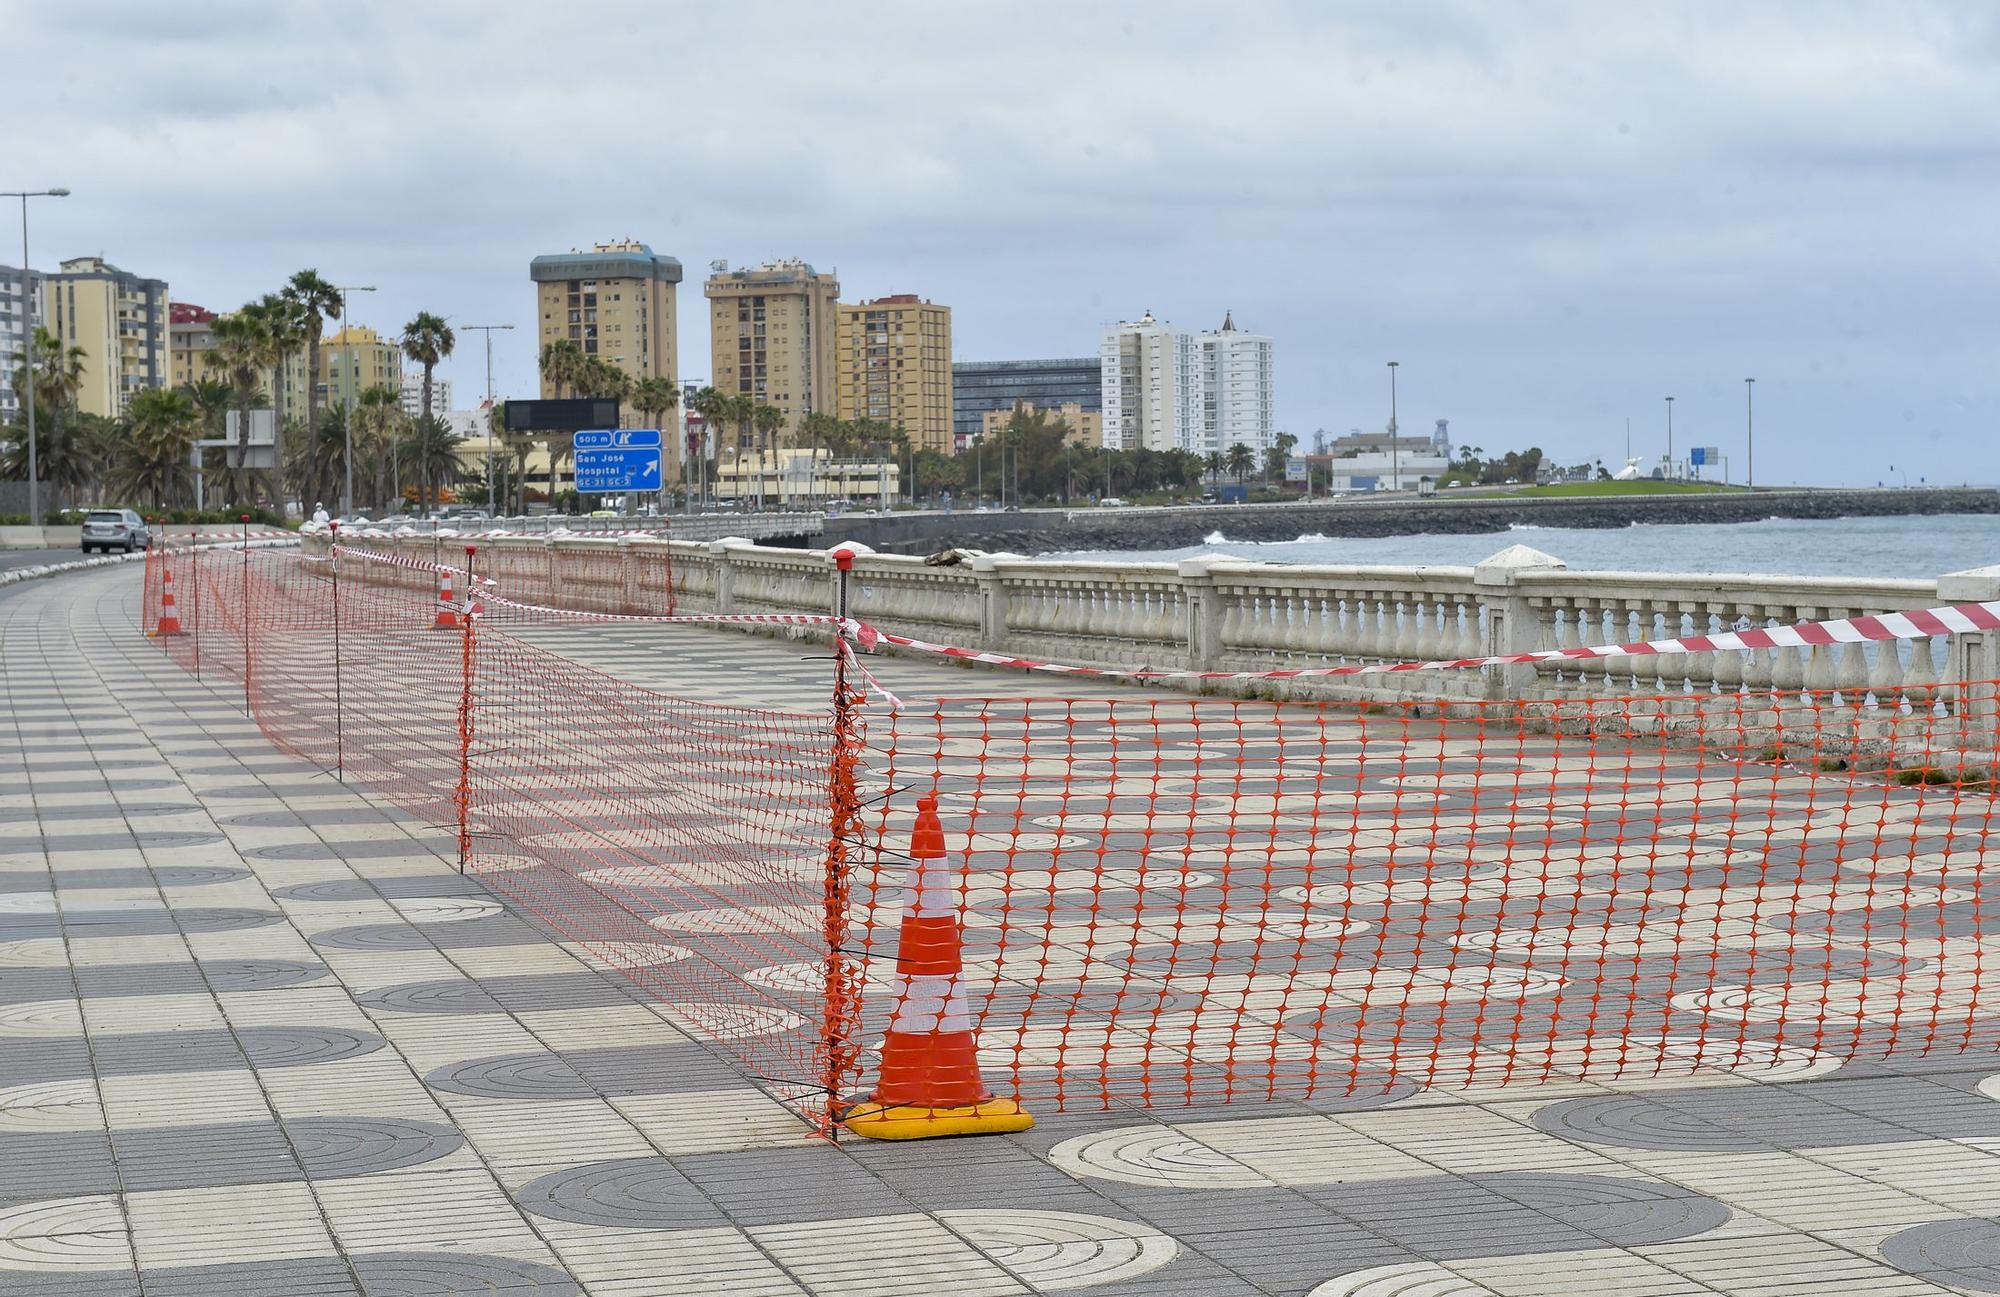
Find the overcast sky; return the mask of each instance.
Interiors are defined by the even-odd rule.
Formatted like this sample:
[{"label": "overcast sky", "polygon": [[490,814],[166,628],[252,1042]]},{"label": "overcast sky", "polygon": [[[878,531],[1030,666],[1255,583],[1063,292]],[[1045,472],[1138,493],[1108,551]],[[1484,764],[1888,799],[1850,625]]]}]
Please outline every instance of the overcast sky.
[{"label": "overcast sky", "polygon": [[[535,383],[531,256],[630,235],[682,260],[682,375],[706,376],[705,267],[794,255],[839,272],[845,299],[912,291],[952,306],[958,360],[1094,354],[1102,325],[1150,310],[1191,328],[1235,320],[1276,338],[1278,423],[1299,435],[1384,424],[1387,359],[1400,360],[1401,426],[1415,432],[1449,416],[1455,439],[1494,451],[1537,443],[1562,459],[1622,459],[1629,416],[1634,454],[1664,450],[1663,396],[1674,394],[1676,445],[1719,444],[1741,478],[1745,375],[1757,381],[1758,480],[1872,482],[1899,468],[1934,480],[2000,481],[2000,9],[1968,3],[1656,5],[1013,3],[520,3],[0,0],[7,83],[0,189],[68,185],[75,196],[34,206],[34,262],[92,253],[169,282],[174,298],[226,310],[309,265],[338,283],[379,285],[353,316],[388,333],[423,308],[462,324],[516,323],[494,346],[499,394],[530,395]],[[466,335],[446,370],[466,406],[485,384],[479,339]]]}]

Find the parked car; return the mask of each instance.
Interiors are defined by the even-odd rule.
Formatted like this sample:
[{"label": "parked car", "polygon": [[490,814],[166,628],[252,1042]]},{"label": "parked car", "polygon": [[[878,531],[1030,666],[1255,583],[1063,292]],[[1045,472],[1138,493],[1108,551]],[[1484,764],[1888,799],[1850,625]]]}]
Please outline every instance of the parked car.
[{"label": "parked car", "polygon": [[1121,498],[1108,496],[1101,498],[1098,502],[1098,507],[1113,508],[1126,507],[1126,501]]},{"label": "parked car", "polygon": [[129,554],[136,549],[149,549],[152,542],[150,528],[137,512],[127,509],[112,510],[92,510],[87,513],[82,529],[80,549],[87,554],[97,548],[107,552],[118,548]]}]

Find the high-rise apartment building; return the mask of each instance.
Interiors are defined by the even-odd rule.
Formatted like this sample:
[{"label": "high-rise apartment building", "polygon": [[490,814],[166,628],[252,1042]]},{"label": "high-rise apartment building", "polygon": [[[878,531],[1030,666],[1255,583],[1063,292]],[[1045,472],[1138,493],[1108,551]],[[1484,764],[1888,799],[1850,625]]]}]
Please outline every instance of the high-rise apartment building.
[{"label": "high-rise apartment building", "polygon": [[1219,330],[1192,333],[1156,319],[1148,312],[1139,320],[1106,327],[1100,351],[1105,446],[1117,449],[1182,450],[1198,454],[1225,453],[1238,442],[1260,455],[1274,442],[1271,338],[1238,330],[1228,314]]},{"label": "high-rise apartment building", "polygon": [[0,367],[0,422],[9,422],[22,417],[18,397],[13,388],[12,375],[26,352],[33,328],[42,322],[39,292],[28,292],[28,285],[36,278],[15,267],[0,266]]},{"label": "high-rise apartment building", "polygon": [[1237,330],[1231,313],[1226,312],[1221,329],[1198,335],[1201,389],[1201,422],[1195,441],[1186,448],[1200,454],[1224,453],[1240,443],[1261,457],[1276,439],[1272,393],[1272,340],[1267,336]]},{"label": "high-rise apartment building", "polygon": [[1111,449],[1131,450],[1143,448],[1159,451],[1186,448],[1202,423],[1198,353],[1193,333],[1158,320],[1148,310],[1138,321],[1124,322],[1105,328],[1100,349],[1104,444]]},{"label": "high-rise apartment building", "polygon": [[[422,372],[420,366],[404,370],[401,382],[401,406],[405,415],[415,418],[422,412]],[[450,379],[433,376],[430,415],[441,420],[446,420],[452,411]]]},{"label": "high-rise apartment building", "polygon": [[704,286],[710,304],[713,387],[726,396],[747,395],[757,402],[779,408],[794,427],[801,416],[813,412],[830,413],[837,409],[838,282],[835,275],[818,273],[810,264],[793,259],[732,271],[719,262]]},{"label": "high-rise apartment building", "polygon": [[136,391],[167,386],[170,358],[168,286],[165,281],[133,275],[95,256],[62,261],[58,274],[41,277],[42,319],[66,350],[75,346],[83,351],[83,376],[75,402],[79,411],[109,417],[123,415]]},{"label": "high-rise apartment building", "polygon": [[1069,358],[974,362],[961,362],[953,365],[954,432],[961,442],[981,434],[984,415],[989,412],[1010,412],[1018,402],[1027,402],[1045,410],[1073,404],[1084,412],[1098,414],[1102,408],[1102,367],[1098,356]]},{"label": "high-rise apartment building", "polygon": [[[530,276],[536,285],[539,356],[552,342],[573,341],[584,355],[600,357],[635,380],[659,376],[674,382],[678,373],[677,288],[683,277],[682,264],[674,257],[655,253],[643,242],[626,240],[596,244],[591,251],[539,256],[530,262]],[[544,374],[540,393],[543,398],[556,397],[556,385]],[[643,416],[627,405],[623,422],[631,427]]]},{"label": "high-rise apartment building", "polygon": [[403,354],[399,346],[382,338],[374,329],[348,323],[321,342],[321,370],[318,380],[322,403],[331,409],[359,399],[362,392],[374,387],[383,387],[397,393],[400,401],[403,385]]},{"label": "high-rise apartment building", "polygon": [[950,309],[904,293],[861,303],[838,305],[836,408],[841,419],[874,419],[906,431],[914,447],[949,454],[953,451],[953,414]]},{"label": "high-rise apartment building", "polygon": [[[231,382],[228,372],[209,361],[208,354],[215,344],[214,326],[218,314],[197,305],[177,302],[170,305],[169,386],[178,390],[203,379]],[[286,356],[283,392],[286,420],[305,420],[310,394],[307,379],[308,356],[303,345]],[[267,396],[275,393],[276,366],[266,366],[259,384]]]}]

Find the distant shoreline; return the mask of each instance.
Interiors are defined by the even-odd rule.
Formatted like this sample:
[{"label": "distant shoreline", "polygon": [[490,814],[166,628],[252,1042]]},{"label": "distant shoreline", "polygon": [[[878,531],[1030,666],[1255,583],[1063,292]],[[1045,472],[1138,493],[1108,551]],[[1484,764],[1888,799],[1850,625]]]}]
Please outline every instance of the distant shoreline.
[{"label": "distant shoreline", "polygon": [[1750,522],[1769,518],[1830,520],[1838,518],[1948,514],[2000,515],[2000,488],[1920,488],[1916,489],[1819,489],[1699,494],[1508,498],[1346,499],[1297,504],[1110,510],[1033,510],[1016,513],[907,514],[887,517],[852,515],[829,519],[823,544],[850,538],[884,552],[925,553],[952,546],[1027,555],[1077,551],[1162,551],[1198,546],[1217,531],[1239,542],[1294,541],[1310,534],[1345,539],[1399,535],[1504,533],[1517,525],[1578,529],[1620,528],[1636,523],[1693,525]]}]

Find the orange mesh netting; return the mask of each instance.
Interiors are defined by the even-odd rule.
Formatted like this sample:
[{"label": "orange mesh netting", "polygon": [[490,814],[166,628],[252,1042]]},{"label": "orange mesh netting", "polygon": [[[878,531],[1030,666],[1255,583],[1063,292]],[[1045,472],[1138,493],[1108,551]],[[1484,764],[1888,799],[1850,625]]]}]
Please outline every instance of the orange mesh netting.
[{"label": "orange mesh netting", "polygon": [[[338,564],[277,552],[214,550],[148,562],[149,610],[162,565],[173,564],[184,634],[162,640],[180,661],[241,683],[262,728],[279,744],[447,830],[462,824],[466,867],[657,997],[690,1033],[825,1121],[831,1096],[870,1093],[885,1035],[895,1046],[895,1101],[929,1091],[946,1107],[988,1090],[1052,1108],[1291,1097],[1387,1086],[1453,1086],[1725,1068],[1797,1074],[1855,1055],[1992,1047],[2000,1036],[1983,1000],[1983,865],[1994,814],[1993,686],[1895,706],[1823,691],[1435,704],[1242,702],[1130,692],[1115,698],[969,698],[858,706],[851,690],[815,715],[667,697],[529,643],[528,628],[591,625],[581,613],[509,603],[504,573],[472,625],[434,630],[435,573],[421,564],[351,551]],[[635,606],[584,571],[544,574],[523,596],[603,609]],[[920,800],[934,795],[942,848],[913,851]]]}]

